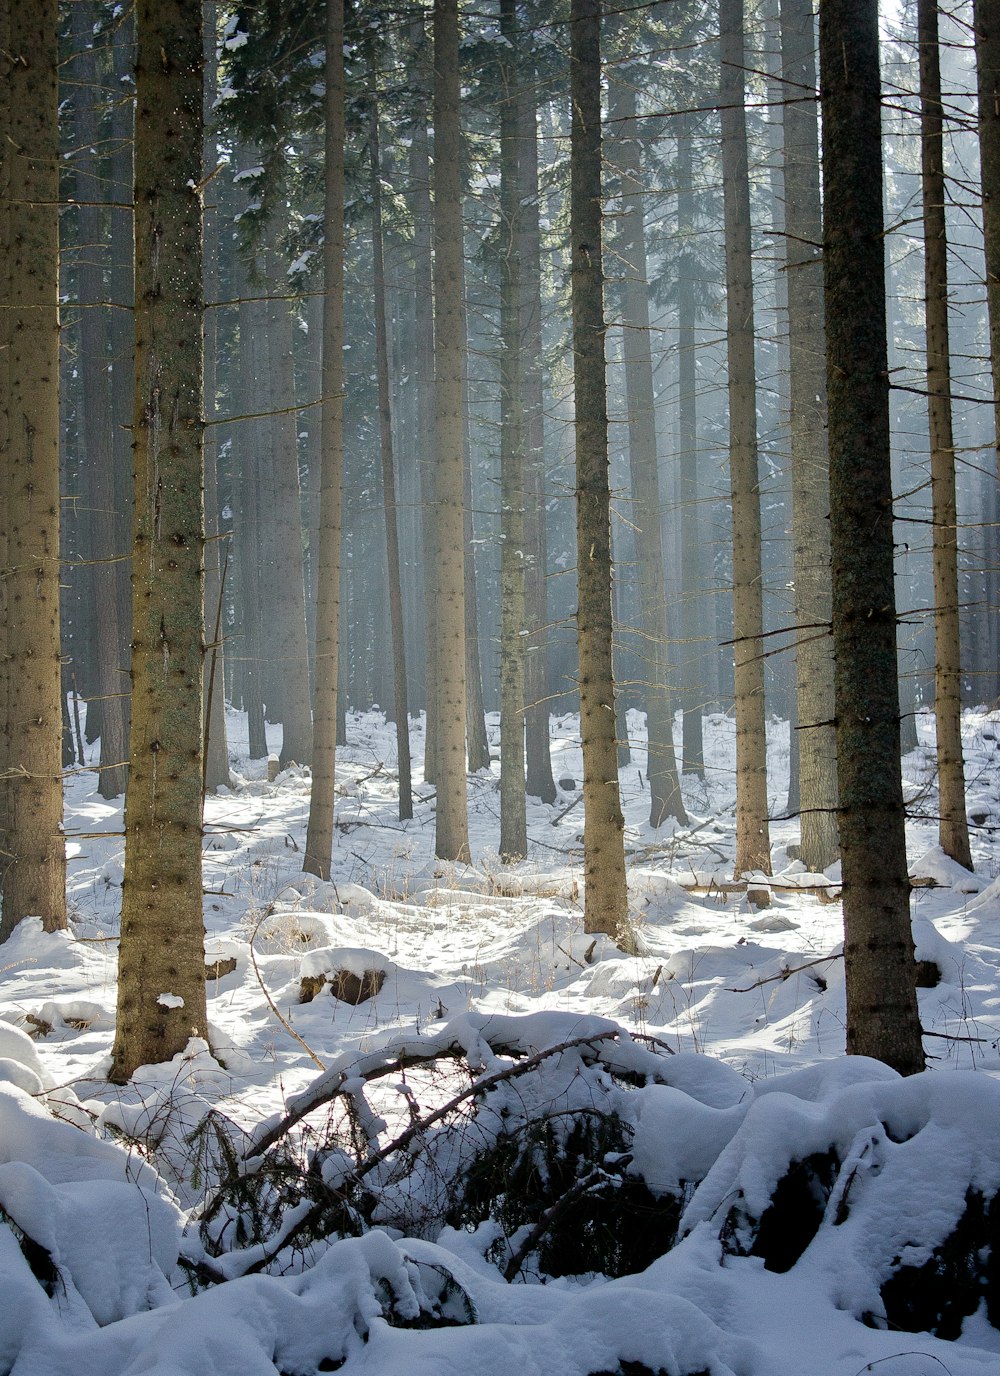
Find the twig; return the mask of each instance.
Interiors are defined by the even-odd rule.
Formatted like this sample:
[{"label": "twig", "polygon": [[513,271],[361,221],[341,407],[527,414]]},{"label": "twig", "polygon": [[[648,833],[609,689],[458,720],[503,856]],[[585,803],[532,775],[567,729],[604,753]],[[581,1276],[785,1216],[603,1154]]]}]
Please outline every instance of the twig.
[{"label": "twig", "polygon": [[275,1016],[284,1028],[305,1051],[321,1072],[325,1072],[327,1067],[299,1034],[294,1029],[278,1009],[265,985],[257,963],[253,943],[262,922],[268,914],[264,912],[258,920],[251,935],[249,946],[250,956],[256,978],[267,1003]]},{"label": "twig", "polygon": [[726,987],[726,992],[741,993],[751,992],[770,982],[783,981],[793,975],[814,967],[834,960],[843,959],[843,952],[804,963],[800,966],[784,969],[777,974],[766,977],[745,988]]}]

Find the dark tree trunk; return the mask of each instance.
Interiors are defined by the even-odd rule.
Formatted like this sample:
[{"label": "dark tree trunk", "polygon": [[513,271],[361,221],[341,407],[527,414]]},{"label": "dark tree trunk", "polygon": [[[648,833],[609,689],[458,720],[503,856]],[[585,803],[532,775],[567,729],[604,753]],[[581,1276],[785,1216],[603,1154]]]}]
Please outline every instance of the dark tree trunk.
[{"label": "dark tree trunk", "polygon": [[902,1073],[918,1072],[924,1065],[916,997],[900,767],[886,329],[877,4],[872,0],[820,0],[820,48],[824,206],[824,267],[828,390],[835,699],[847,997],[847,1052],[881,1059]]}]

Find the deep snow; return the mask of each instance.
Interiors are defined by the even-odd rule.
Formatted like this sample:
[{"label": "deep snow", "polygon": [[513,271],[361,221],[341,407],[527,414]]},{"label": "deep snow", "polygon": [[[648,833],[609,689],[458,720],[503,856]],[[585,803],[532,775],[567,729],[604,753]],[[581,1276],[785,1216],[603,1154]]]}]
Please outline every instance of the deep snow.
[{"label": "deep snow", "polygon": [[[1000,1336],[979,1308],[953,1342],[885,1327],[879,1288],[892,1266],[922,1264],[960,1216],[970,1186],[988,1197],[1000,1187],[1000,899],[991,829],[1000,823],[996,715],[970,712],[965,725],[976,876],[953,867],[935,847],[933,718],[919,717],[921,748],[905,760],[917,954],[942,973],[919,997],[932,1071],[905,1083],[877,1064],[843,1057],[843,978],[835,871],[808,877],[784,849],[797,839],[795,821],[774,821],[772,905],[758,910],[727,889],[733,853],[733,721],[707,718],[708,779],[684,781],[692,826],[670,835],[648,829],[640,717],[629,717],[638,744],[622,777],[638,955],[582,935],[579,803],[568,789],[551,808],[529,800],[530,859],[508,871],[497,860],[499,798],[495,773],[470,779],[471,865],[435,863],[431,791],[416,772],[416,818],[402,825],[394,815],[394,731],[376,711],[350,719],[350,745],[340,753],[334,882],[323,885],[300,874],[309,789],[306,772],[292,767],[269,785],[235,740],[238,785],[208,802],[204,852],[209,961],[235,956],[236,970],[208,983],[214,1057],[199,1044],[169,1066],[145,1068],[125,1092],[105,1084],[115,1005],[115,935],[123,866],[120,808],[99,798],[88,770],[66,779],[72,931],[48,936],[29,919],[0,955],[0,1207],[14,1227],[0,1226],[0,1370],[27,1376],[306,1373],[342,1364],[346,1373],[460,1372],[586,1376],[634,1362],[680,1375],[701,1371],[756,1376],[926,1376],[1000,1371]],[[659,1066],[631,1097],[632,1165],[655,1193],[687,1188],[682,1241],[642,1273],[613,1280],[591,1275],[509,1285],[484,1257],[484,1229],[412,1237],[376,1230],[249,1276],[250,1253],[231,1252],[218,1265],[230,1280],[193,1296],[177,1252],[198,1253],[191,1216],[210,1184],[192,1129],[214,1107],[245,1149],[291,1106],[340,1073],[363,1107],[363,1072],[381,1046],[456,1041],[489,1068],[491,1029],[522,1027],[531,1046],[588,1035],[610,1019],[624,1030],[616,1045]],[[789,1164],[834,1147],[839,1165],[816,1237],[783,1275],[750,1253],[767,1201]],[[383,971],[380,993],[355,1007],[323,993],[300,1004],[300,980],[343,969]],[[417,1079],[384,1089],[368,1126],[373,1143],[401,1121],[416,1087],[424,1110],[435,1088]],[[553,720],[556,777],[581,777],[574,718]],[[775,722],[769,747],[773,814],[781,816],[787,770],[788,726]],[[441,1276],[463,1296],[459,1326],[417,1329],[400,1325],[448,1313]],[[24,1234],[49,1253],[49,1296],[17,1245]]]}]

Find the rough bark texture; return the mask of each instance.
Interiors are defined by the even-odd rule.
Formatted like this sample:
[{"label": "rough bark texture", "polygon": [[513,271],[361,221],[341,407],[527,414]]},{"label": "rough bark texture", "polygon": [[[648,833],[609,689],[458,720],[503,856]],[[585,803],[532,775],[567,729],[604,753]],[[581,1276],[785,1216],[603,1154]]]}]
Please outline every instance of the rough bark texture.
[{"label": "rough bark texture", "polygon": [[135,198],[136,339],[134,429],[132,710],[129,783],[125,811],[125,858],[116,1032],[112,1053],[112,1080],[125,1082],[140,1065],[171,1059],[194,1036],[207,1039],[201,868],[203,665],[203,357],[202,208],[199,188],[202,178],[202,16],[200,0],[139,0],[137,7]]},{"label": "rough bark texture", "polygon": [[372,216],[374,309],[380,446],[386,543],[386,556],[393,673],[393,691],[397,746],[398,812],[401,821],[413,816],[406,663],[397,512],[388,344],[381,194],[381,173],[379,143],[379,115],[374,50],[369,49],[370,71],[369,151]]},{"label": "rough bark texture", "polygon": [[985,258],[990,347],[994,390],[995,442],[997,453],[997,470],[1000,474],[1000,0],[974,0],[975,45],[977,66],[979,133]]},{"label": "rough bark texture", "polygon": [[946,854],[968,869],[972,866],[967,818],[961,728],[961,680],[958,547],[955,459],[951,404],[951,378],[942,100],[936,0],[918,0],[918,31],[921,113],[921,180],[923,204],[925,307],[928,407],[931,456],[935,654],[935,708],[939,798],[939,841]]},{"label": "rough bark texture", "polygon": [[628,927],[628,905],[624,858],[624,824],[619,792],[612,657],[612,571],[602,246],[600,58],[600,0],[573,0],[571,15],[571,265],[576,448],[577,614],[584,809],[585,930],[620,937]]},{"label": "rough bark texture", "polygon": [[673,745],[673,706],[667,682],[668,669],[666,595],[648,295],[648,284],[643,205],[642,162],[637,121],[635,86],[626,73],[626,80],[610,83],[610,114],[618,131],[614,159],[621,179],[620,270],[623,277],[623,347],[628,419],[628,442],[632,522],[636,547],[642,631],[641,651],[646,679],[643,686],[647,720],[647,778],[650,790],[649,824],[656,830],[670,817],[682,824],[687,822]]},{"label": "rough bark texture", "polygon": [[345,141],[344,85],[344,0],[328,0],[326,39],[326,119],[325,140],[323,360],[322,377],[322,446],[316,626],[316,687],[314,701],[312,788],[303,869],[323,879],[330,879],[333,842],[338,701],[338,666],[340,625],[343,446],[344,145]]},{"label": "rough bark texture", "polygon": [[847,1004],[847,1052],[879,1058],[905,1074],[924,1068],[916,1000],[900,768],[883,238],[877,8],[875,0],[820,0],[820,50],[824,185],[824,267],[828,384],[835,693]]},{"label": "rough bark texture", "polygon": [[7,690],[3,763],[8,773],[6,852],[0,940],[6,940],[22,917],[39,916],[46,931],[66,927],[65,854],[61,832],[62,786],[59,585],[60,580],[58,228],[57,11],[55,0],[14,0],[5,10],[10,33],[0,56],[0,83],[6,87],[1,157],[6,191],[0,259],[4,260],[0,314],[5,315],[6,371],[3,469],[4,473]]},{"label": "rough bark texture", "polygon": [[527,854],[524,691],[526,637],[524,428],[522,410],[521,212],[518,167],[519,125],[517,103],[520,60],[516,0],[500,0],[501,63],[500,154],[500,212],[499,243],[501,276],[500,403],[501,547],[500,570],[500,858],[507,863],[520,860]]},{"label": "rough bark texture", "polygon": [[463,371],[465,358],[464,311],[462,297],[463,256],[460,157],[459,46],[457,0],[435,0],[433,18],[434,56],[434,223],[435,421],[437,454],[435,466],[435,561],[433,586],[436,645],[436,772],[437,796],[435,849],[439,859],[469,859],[466,783],[466,673]]},{"label": "rough bark texture", "polygon": [[801,858],[809,869],[822,872],[838,855],[836,749],[833,721],[833,660],[830,630],[829,472],[826,433],[826,397],[818,111],[816,99],[815,20],[812,0],[781,0],[781,70],[788,101],[783,118],[785,209],[785,247],[789,332],[793,568],[797,632],[795,652],[797,721],[792,727],[798,747],[798,805],[800,809]]},{"label": "rough bark texture", "polygon": [[755,870],[771,872],[768,820],[764,683],[760,492],[757,440],[751,229],[744,95],[743,0],[720,0],[720,96],[724,193],[729,414],[729,449],[733,542],[733,581],[737,796],[736,876]]}]

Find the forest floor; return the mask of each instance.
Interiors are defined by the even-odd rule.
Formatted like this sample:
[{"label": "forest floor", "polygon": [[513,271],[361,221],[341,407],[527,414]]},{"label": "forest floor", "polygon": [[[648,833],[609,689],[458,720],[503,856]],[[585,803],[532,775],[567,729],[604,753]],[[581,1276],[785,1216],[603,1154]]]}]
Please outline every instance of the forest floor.
[{"label": "forest floor", "polygon": [[[1000,1125],[1000,719],[983,710],[964,717],[975,875],[953,866],[936,847],[934,717],[918,716],[919,747],[904,759],[916,956],[936,966],[937,985],[919,990],[930,1071],[905,1083],[874,1063],[846,1059],[839,871],[810,876],[790,855],[799,827],[786,819],[788,723],[770,725],[773,874],[766,908],[733,891],[735,735],[731,717],[706,717],[706,775],[684,779],[688,827],[650,830],[641,716],[629,714],[634,752],[621,774],[636,954],[582,933],[580,755],[575,717],[552,718],[556,804],[528,803],[529,859],[513,867],[498,863],[498,766],[469,779],[471,864],[434,861],[433,790],[423,783],[416,723],[415,818],[401,824],[396,813],[394,731],[377,711],[352,716],[339,760],[333,881],[322,884],[300,872],[310,793],[308,771],[293,766],[268,783],[265,761],[248,762],[237,716],[230,719],[235,785],[207,801],[205,851],[207,959],[236,962],[208,983],[211,1050],[198,1043],[169,1066],[143,1068],[124,1091],[106,1084],[115,1005],[116,937],[123,874],[122,807],[99,798],[93,771],[70,773],[66,789],[71,931],[47,936],[29,919],[4,948],[0,989],[0,1209],[13,1229],[0,1228],[0,1371],[25,1376],[162,1376],[416,1372],[580,1376],[609,1372],[728,1376],[968,1376],[1000,1368]],[[550,1269],[533,1253],[510,1284],[501,1273],[531,1229],[503,1228],[502,1209],[450,1225],[418,1180],[405,1217],[385,1204],[381,1228],[356,1238],[279,1249],[308,1192],[273,1188],[274,1263],[264,1266],[258,1237],[198,1231],[198,1215],[228,1169],[267,1174],[261,1134],[306,1093],[320,1101],[336,1072],[371,1153],[456,1091],[454,1075],[397,1067],[396,1051],[460,1046],[471,1070],[501,1073],[522,1053],[611,1034],[615,1023],[624,1061],[574,1060],[571,1079],[625,1124],[628,1152],[606,1153],[597,1166],[676,1202],[682,1221],[632,1275]],[[342,971],[382,973],[378,994],[355,1005],[332,996],[324,983]],[[393,1074],[367,1101],[359,1090],[379,1053]],[[211,1109],[223,1147],[208,1152],[199,1124]],[[560,1083],[550,1100],[579,1111],[578,1091]],[[322,988],[302,1003],[304,977]]]}]

